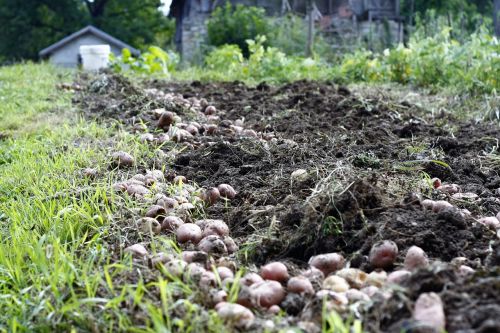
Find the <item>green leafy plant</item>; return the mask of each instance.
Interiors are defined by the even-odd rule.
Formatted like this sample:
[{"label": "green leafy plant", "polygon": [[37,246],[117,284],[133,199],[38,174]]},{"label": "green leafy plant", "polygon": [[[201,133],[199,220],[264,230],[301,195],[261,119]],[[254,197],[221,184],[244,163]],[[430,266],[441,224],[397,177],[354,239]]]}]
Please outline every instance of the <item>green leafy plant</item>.
[{"label": "green leafy plant", "polygon": [[268,35],[271,31],[271,26],[267,17],[264,9],[258,7],[239,5],[234,6],[228,2],[223,6],[217,7],[212,14],[207,24],[208,41],[210,45],[219,46],[230,44],[237,45],[242,51],[245,57],[249,57],[249,49],[246,40],[255,38],[259,35]]},{"label": "green leafy plant", "polygon": [[150,46],[147,52],[142,53],[138,58],[134,57],[128,49],[123,49],[121,56],[117,57],[111,55],[111,66],[116,72],[131,71],[146,74],[159,74],[168,76],[172,72],[174,71],[179,61],[179,57],[176,53],[162,50],[162,49],[156,46]]}]

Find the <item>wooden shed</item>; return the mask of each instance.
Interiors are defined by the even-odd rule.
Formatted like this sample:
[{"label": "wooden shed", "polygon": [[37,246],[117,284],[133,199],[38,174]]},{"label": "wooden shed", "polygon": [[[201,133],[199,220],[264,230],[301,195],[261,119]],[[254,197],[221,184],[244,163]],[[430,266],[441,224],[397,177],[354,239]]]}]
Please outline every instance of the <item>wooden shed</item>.
[{"label": "wooden shed", "polygon": [[139,51],[131,46],[115,38],[101,30],[93,26],[90,25],[68,36],[40,51],[39,55],[41,59],[49,59],[50,62],[56,65],[66,67],[77,67],[81,62],[79,51],[80,46],[85,45],[108,44],[115,55],[120,55],[123,49],[129,49],[133,55],[140,55]]}]

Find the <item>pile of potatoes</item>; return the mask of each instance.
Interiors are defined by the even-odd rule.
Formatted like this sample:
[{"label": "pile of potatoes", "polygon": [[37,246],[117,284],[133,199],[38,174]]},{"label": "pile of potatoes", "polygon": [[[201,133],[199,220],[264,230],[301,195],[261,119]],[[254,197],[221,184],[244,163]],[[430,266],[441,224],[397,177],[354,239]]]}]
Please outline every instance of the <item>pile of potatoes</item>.
[{"label": "pile of potatoes", "polygon": [[[477,194],[469,192],[463,193],[459,185],[455,184],[443,184],[439,178],[432,178],[432,184],[436,190],[450,197],[450,199],[457,201],[478,202],[481,200]],[[466,209],[460,209],[449,202],[445,200],[434,200],[426,199],[421,201],[422,207],[426,210],[431,210],[434,212],[440,212],[448,209],[457,210],[463,217],[472,215],[470,211]],[[496,216],[480,216],[475,219],[477,222],[493,230],[497,231],[497,235],[500,237],[500,212],[498,212]]]}]

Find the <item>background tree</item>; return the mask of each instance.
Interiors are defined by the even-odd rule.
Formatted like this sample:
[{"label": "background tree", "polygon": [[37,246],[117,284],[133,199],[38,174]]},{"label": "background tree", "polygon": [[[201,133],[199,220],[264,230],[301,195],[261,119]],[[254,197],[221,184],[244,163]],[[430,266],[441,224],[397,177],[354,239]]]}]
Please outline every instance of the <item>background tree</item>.
[{"label": "background tree", "polygon": [[141,48],[149,44],[155,44],[165,48],[171,40],[174,32],[173,22],[162,14],[157,8],[161,5],[160,0],[25,0],[0,0],[0,22],[2,22],[2,29],[0,33],[0,60],[36,59],[39,51],[66,36],[82,28],[88,24],[92,24],[112,35],[137,48]]},{"label": "background tree", "polygon": [[500,0],[494,0],[494,9],[493,13],[494,17],[494,27],[496,36],[500,37]]}]

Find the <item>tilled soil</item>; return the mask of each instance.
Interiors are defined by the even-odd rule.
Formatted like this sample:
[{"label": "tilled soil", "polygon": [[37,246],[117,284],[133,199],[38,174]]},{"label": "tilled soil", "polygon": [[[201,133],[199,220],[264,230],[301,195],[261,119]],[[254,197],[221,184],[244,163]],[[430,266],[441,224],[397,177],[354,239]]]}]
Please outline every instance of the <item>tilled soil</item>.
[{"label": "tilled soil", "polygon": [[[206,131],[177,143],[184,148],[176,151],[167,167],[167,176],[181,175],[206,189],[222,183],[231,184],[239,194],[229,203],[221,202],[206,208],[207,217],[224,219],[244,254],[239,260],[244,265],[260,265],[273,260],[283,260],[304,269],[310,256],[334,251],[343,254],[351,266],[372,272],[367,256],[373,244],[381,240],[393,240],[401,251],[394,268],[401,266],[406,250],[413,245],[422,247],[433,264],[416,272],[388,297],[375,297],[357,311],[366,330],[376,332],[421,332],[411,319],[413,304],[420,293],[433,291],[439,294],[445,306],[448,332],[500,332],[500,309],[499,242],[496,232],[477,222],[477,218],[496,215],[500,210],[500,160],[496,154],[500,132],[496,124],[463,122],[446,113],[433,117],[414,105],[385,96],[355,93],[334,84],[302,81],[275,87],[263,84],[250,88],[241,83],[173,83],[152,80],[135,86],[121,76],[102,74],[96,78],[82,78],[81,83],[84,88],[75,101],[87,115],[108,122],[117,122],[138,135],[148,132],[156,135],[164,131],[158,129],[152,110],[163,108],[180,116],[184,122],[212,123],[218,127],[214,134],[207,135]],[[217,108],[216,117],[208,117],[195,108],[158,96],[158,91],[181,95],[185,102],[203,99]],[[478,194],[476,199],[456,198],[433,188],[426,179],[439,177],[444,184],[457,183],[462,191]],[[459,209],[468,209],[471,214],[461,214],[456,208],[435,212],[423,209],[421,199],[448,200]],[[307,313],[312,305],[297,313],[296,306],[281,304],[294,320],[311,321]],[[475,274],[464,276],[452,260],[464,256],[464,263],[475,270]],[[172,153],[171,145],[162,147],[166,154]],[[253,131],[240,136],[242,128]]]}]

